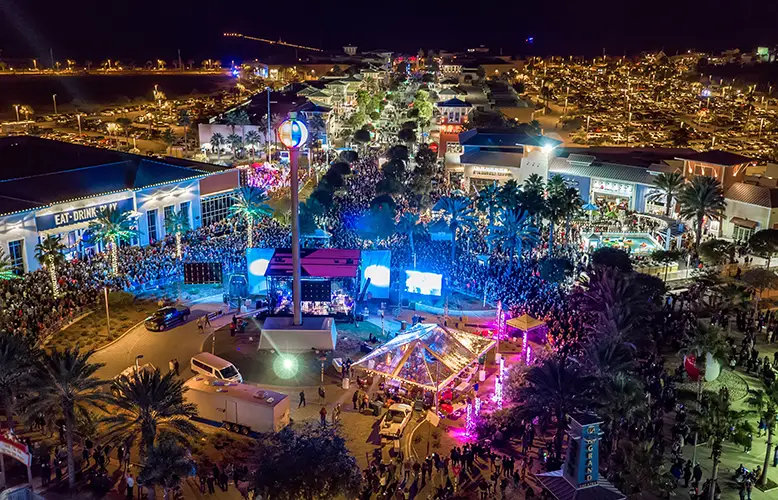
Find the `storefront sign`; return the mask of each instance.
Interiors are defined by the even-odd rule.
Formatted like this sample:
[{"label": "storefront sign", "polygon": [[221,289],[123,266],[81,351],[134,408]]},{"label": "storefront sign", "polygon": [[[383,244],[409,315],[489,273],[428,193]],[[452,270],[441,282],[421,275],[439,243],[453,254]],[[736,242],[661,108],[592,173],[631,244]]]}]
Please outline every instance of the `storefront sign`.
[{"label": "storefront sign", "polygon": [[599,179],[592,179],[591,184],[593,192],[594,191],[618,196],[631,197],[633,194],[633,185]]},{"label": "storefront sign", "polygon": [[36,224],[38,231],[44,231],[89,221],[95,219],[100,211],[105,208],[110,208],[122,212],[134,210],[134,202],[133,198],[128,198],[122,200],[74,209],[57,213],[36,216]]},{"label": "storefront sign", "polygon": [[4,435],[0,435],[0,454],[8,456],[22,463],[27,466],[31,466],[31,456],[26,445],[19,443]]}]

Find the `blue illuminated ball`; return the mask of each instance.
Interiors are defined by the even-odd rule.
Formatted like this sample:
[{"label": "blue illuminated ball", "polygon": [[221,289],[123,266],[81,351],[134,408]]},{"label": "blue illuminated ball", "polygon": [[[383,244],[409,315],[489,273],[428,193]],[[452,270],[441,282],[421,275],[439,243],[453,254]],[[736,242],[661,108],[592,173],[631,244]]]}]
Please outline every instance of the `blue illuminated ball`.
[{"label": "blue illuminated ball", "polygon": [[296,119],[289,119],[283,122],[282,122],[277,131],[279,140],[285,146],[291,149],[298,148],[304,145],[308,138],[308,129],[304,122]]}]

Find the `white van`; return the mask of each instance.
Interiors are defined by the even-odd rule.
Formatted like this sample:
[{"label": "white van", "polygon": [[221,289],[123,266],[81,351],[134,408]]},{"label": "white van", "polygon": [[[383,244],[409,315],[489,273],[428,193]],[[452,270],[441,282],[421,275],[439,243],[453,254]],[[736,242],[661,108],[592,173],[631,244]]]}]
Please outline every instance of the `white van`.
[{"label": "white van", "polygon": [[190,365],[191,370],[195,373],[221,380],[229,382],[239,383],[243,382],[242,376],[234,365],[228,361],[224,359],[209,353],[202,352],[191,358]]}]

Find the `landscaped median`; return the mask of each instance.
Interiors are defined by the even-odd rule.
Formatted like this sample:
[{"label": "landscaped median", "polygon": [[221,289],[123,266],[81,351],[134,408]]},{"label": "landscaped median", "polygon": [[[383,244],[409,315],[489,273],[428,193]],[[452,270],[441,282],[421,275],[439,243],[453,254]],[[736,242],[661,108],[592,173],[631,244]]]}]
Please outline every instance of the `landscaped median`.
[{"label": "landscaped median", "polygon": [[95,305],[95,309],[51,336],[43,345],[47,348],[55,347],[59,348],[72,347],[77,344],[83,349],[97,349],[117,339],[129,329],[143,320],[157,310],[158,306],[155,301],[148,299],[138,299],[133,294],[126,292],[111,292],[108,297],[110,316],[110,333],[107,329],[105,303],[102,301]]}]

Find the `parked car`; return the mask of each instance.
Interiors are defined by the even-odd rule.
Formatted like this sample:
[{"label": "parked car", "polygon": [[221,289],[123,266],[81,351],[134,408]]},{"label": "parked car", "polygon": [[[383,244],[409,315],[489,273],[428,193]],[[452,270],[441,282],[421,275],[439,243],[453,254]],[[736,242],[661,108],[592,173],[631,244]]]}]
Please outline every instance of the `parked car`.
[{"label": "parked car", "polygon": [[178,322],[185,322],[190,314],[190,308],[183,306],[179,306],[175,307],[167,306],[160,309],[145,320],[145,326],[148,331],[162,331],[168,327]]},{"label": "parked car", "polygon": [[138,374],[142,372],[152,372],[158,369],[151,363],[141,365],[133,365],[129,367],[122,371],[119,375],[115,376],[111,384],[110,391],[113,396],[117,397],[121,394],[119,390],[115,383],[116,380],[123,376],[129,378],[134,377]]},{"label": "parked car", "polygon": [[379,432],[380,436],[393,439],[399,439],[410,421],[413,411],[410,405],[399,403],[391,404],[381,421]]}]

